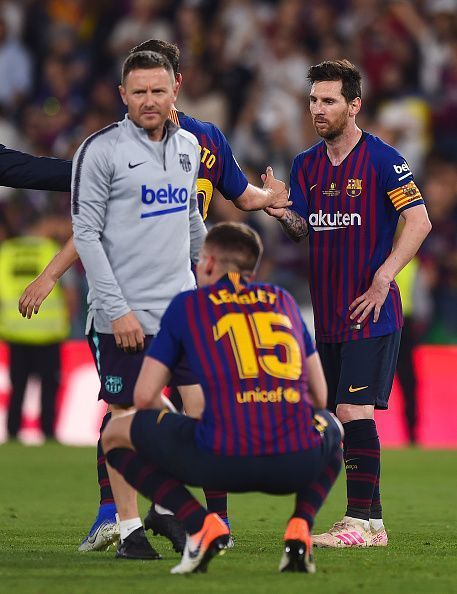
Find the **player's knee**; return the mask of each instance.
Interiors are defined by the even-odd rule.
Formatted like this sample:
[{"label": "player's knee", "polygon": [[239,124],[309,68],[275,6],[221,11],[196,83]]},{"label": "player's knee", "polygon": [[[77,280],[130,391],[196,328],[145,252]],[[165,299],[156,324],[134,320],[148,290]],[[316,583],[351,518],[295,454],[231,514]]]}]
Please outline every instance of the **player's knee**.
[{"label": "player's knee", "polygon": [[339,404],[336,408],[336,415],[340,422],[344,424],[351,421],[365,419],[372,419],[374,416],[374,406],[370,405]]},{"label": "player's knee", "polygon": [[339,434],[341,440],[345,439],[344,438],[344,429],[342,423],[338,417],[334,414],[330,412],[328,414],[330,415],[338,434]]}]

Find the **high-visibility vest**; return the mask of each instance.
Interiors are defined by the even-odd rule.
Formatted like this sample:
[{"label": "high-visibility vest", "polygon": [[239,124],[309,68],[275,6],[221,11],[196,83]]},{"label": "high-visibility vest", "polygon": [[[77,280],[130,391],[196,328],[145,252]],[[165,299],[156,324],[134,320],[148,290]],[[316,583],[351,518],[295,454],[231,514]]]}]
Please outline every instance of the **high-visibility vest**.
[{"label": "high-visibility vest", "polygon": [[417,275],[419,270],[419,262],[417,258],[413,258],[397,275],[395,279],[400,291],[403,313],[406,316],[411,316],[413,312],[413,302],[414,290],[417,279]]},{"label": "high-visibility vest", "polygon": [[32,319],[23,318],[18,309],[18,301],[24,289],[43,270],[59,249],[59,245],[51,239],[39,237],[18,237],[4,241],[0,247],[0,338],[6,341],[28,344],[48,344],[62,341],[69,335],[70,325],[68,311],[62,289],[58,283],[40,307],[38,315],[33,314]]}]

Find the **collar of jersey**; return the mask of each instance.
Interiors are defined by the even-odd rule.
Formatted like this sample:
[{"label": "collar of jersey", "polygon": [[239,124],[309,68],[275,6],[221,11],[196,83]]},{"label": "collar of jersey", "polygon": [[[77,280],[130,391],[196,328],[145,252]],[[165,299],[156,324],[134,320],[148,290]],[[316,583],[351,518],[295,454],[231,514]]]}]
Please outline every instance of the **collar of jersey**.
[{"label": "collar of jersey", "polygon": [[[129,118],[127,113],[124,119],[125,126],[130,130],[133,135],[143,141],[148,141],[150,142],[147,131],[142,128],[138,126]],[[165,137],[158,143],[165,143],[177,132],[179,128],[174,122],[169,119],[165,120]]]},{"label": "collar of jersey", "polygon": [[220,278],[215,284],[217,287],[224,286],[229,286],[237,292],[245,288],[250,283],[245,279],[238,273],[229,272]]}]

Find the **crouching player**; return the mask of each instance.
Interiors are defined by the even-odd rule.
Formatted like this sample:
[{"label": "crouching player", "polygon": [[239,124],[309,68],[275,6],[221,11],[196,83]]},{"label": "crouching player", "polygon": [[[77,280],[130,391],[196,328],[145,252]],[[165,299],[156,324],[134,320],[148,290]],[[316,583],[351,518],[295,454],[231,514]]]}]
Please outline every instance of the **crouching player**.
[{"label": "crouching player", "polygon": [[[199,290],[180,293],[170,304],[161,322],[161,329],[148,350],[135,388],[134,401],[138,412],[111,420],[101,439],[108,461],[130,484],[146,497],[173,511],[186,528],[187,536],[183,558],[171,573],[205,572],[208,561],[228,544],[229,530],[215,513],[209,513],[191,494],[184,485],[236,492],[260,491],[272,494],[296,494],[295,508],[284,535],[285,546],[279,569],[283,571],[315,572],[310,533],[316,515],[335,480],[341,467],[341,426],[330,413],[323,411],[315,415],[314,409],[325,408],[326,386],[320,361],[293,298],[285,291],[273,285],[250,282],[262,251],[261,239],[247,225],[222,222],[208,232],[197,269]],[[161,390],[167,383],[171,372],[184,353],[204,392],[205,408],[201,420],[170,413],[162,407]]]}]

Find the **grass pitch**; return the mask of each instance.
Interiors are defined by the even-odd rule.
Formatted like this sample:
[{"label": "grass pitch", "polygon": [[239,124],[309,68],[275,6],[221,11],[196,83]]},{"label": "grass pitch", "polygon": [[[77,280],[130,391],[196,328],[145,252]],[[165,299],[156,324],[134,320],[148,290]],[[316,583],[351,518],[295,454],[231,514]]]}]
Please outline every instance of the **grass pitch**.
[{"label": "grass pitch", "polygon": [[[382,492],[390,543],[387,548],[315,551],[317,570],[315,575],[278,573],[277,568],[281,553],[281,540],[286,521],[292,509],[292,497],[271,497],[259,494],[235,495],[230,497],[230,515],[237,547],[211,562],[207,575],[171,576],[168,571],[179,559],[164,539],[153,537],[152,542],[165,558],[158,562],[115,560],[113,549],[103,553],[78,553],[77,548],[96,512],[98,497],[95,473],[95,451],[88,448],[72,448],[51,444],[40,447],[27,447],[17,444],[0,445],[0,593],[54,594],[209,593],[266,594],[295,593],[446,594],[457,593],[457,513],[456,508],[457,452],[410,450],[384,452]],[[323,530],[344,514],[344,480],[342,475],[317,519],[316,532]],[[144,499],[141,504],[143,512],[148,508]]]}]

